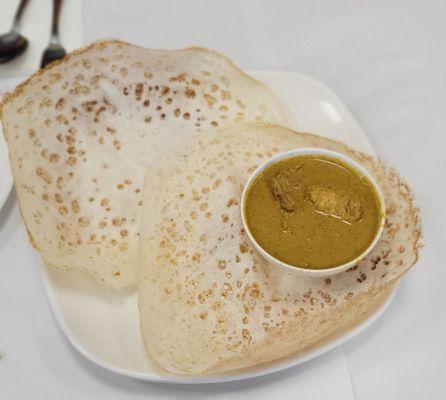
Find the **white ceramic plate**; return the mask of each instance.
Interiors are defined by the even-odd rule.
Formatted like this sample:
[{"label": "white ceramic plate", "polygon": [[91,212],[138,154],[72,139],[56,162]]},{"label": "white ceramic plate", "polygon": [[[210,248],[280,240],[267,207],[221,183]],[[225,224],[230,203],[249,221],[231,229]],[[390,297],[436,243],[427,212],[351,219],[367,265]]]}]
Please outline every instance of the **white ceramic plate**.
[{"label": "white ceramic plate", "polygon": [[[349,340],[365,329],[383,313],[393,298],[396,288],[382,304],[359,319],[346,330],[328,338],[322,343],[298,354],[271,363],[219,375],[196,377],[186,377],[171,375],[161,371],[146,357],[139,330],[139,315],[136,292],[132,291],[116,291],[99,288],[93,280],[84,274],[74,271],[62,271],[42,266],[42,278],[52,309],[63,332],[76,349],[96,364],[118,373],[143,380],[176,383],[209,383],[241,380],[273,373],[302,363],[318,356]],[[290,116],[298,122],[296,128],[321,134],[344,141],[357,149],[374,153],[365,135],[351,114],[333,92],[318,82],[295,73],[279,72],[256,72],[251,74],[271,86],[289,109]]]},{"label": "white ceramic plate", "polygon": [[0,210],[5,202],[11,189],[13,184],[13,180],[11,175],[8,154],[7,145],[3,136],[2,128],[0,122]]},{"label": "white ceramic plate", "polygon": [[[3,134],[1,122],[0,123],[0,209],[2,208],[9,194],[13,185],[13,181],[10,168],[9,162],[9,158],[7,146]],[[3,93],[11,90],[19,83],[26,78],[22,76],[20,77],[13,77],[3,78],[0,82],[0,99],[2,94]]]}]

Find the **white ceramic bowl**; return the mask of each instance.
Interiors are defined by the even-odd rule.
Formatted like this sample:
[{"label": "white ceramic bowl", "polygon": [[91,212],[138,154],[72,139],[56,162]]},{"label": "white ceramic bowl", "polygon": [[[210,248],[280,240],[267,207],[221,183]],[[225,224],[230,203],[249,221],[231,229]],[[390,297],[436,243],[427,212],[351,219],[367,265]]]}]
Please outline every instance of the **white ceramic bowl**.
[{"label": "white ceramic bowl", "polygon": [[[383,231],[385,220],[385,208],[384,199],[381,190],[373,177],[364,167],[354,160],[340,153],[329,150],[318,148],[301,148],[280,153],[267,160],[256,169],[248,179],[244,187],[241,200],[241,209],[242,221],[249,239],[257,250],[265,259],[287,271],[303,276],[307,276],[320,277],[334,275],[354,266],[366,257],[378,242]],[[381,218],[379,222],[379,227],[373,240],[364,252],[349,262],[335,267],[322,269],[307,269],[285,263],[272,256],[258,243],[252,234],[246,220],[245,211],[247,192],[250,187],[257,177],[270,165],[284,159],[305,155],[319,155],[328,156],[341,161],[348,165],[369,181],[374,188],[378,198],[381,214]]]}]

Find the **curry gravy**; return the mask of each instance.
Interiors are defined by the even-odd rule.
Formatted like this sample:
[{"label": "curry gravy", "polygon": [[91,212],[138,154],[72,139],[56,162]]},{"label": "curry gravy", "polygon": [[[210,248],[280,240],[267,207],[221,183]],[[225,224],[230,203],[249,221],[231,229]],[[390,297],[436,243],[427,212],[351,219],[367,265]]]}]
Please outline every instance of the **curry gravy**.
[{"label": "curry gravy", "polygon": [[368,179],[362,176],[360,172],[339,160],[325,155],[306,155],[287,158],[266,167],[248,189],[244,211],[247,224],[254,238],[267,252],[277,259],[288,264],[309,269],[324,269],[339,266],[355,259],[368,248],[378,231],[382,213],[376,191]]}]

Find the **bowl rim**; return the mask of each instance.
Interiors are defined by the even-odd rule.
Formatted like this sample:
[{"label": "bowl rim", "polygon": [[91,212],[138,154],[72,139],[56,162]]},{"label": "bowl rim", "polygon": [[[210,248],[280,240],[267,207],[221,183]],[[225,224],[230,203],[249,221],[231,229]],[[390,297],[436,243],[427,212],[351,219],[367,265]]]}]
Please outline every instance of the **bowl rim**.
[{"label": "bowl rim", "polygon": [[[245,183],[242,193],[240,205],[242,222],[246,233],[251,242],[256,249],[266,260],[287,271],[296,274],[304,276],[320,277],[333,275],[344,271],[356,265],[366,257],[373,249],[380,239],[384,228],[386,216],[386,211],[384,197],[378,184],[372,174],[363,166],[358,162],[345,154],[323,148],[311,147],[302,147],[281,152],[269,158],[265,161],[252,172]],[[359,255],[352,260],[338,266],[322,269],[308,269],[292,265],[284,262],[276,258],[269,253],[260,245],[252,234],[246,219],[245,211],[245,207],[247,195],[249,189],[257,178],[268,166],[284,159],[296,157],[305,155],[324,155],[342,161],[367,179],[374,189],[376,193],[381,211],[380,216],[379,226],[374,238],[366,249]]]}]

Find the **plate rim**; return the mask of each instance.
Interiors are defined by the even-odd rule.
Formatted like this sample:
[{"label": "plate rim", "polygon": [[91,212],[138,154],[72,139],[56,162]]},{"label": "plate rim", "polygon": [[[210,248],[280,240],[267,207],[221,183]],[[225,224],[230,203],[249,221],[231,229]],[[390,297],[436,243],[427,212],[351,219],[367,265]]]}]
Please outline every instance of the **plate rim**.
[{"label": "plate rim", "polygon": [[280,363],[277,365],[273,365],[260,370],[249,371],[250,368],[246,368],[246,373],[242,368],[239,374],[231,375],[204,375],[200,376],[174,375],[157,375],[151,376],[150,373],[132,372],[111,365],[85,350],[69,329],[66,324],[54,295],[47,270],[48,266],[41,262],[41,269],[40,273],[46,295],[51,309],[60,329],[70,344],[89,361],[106,370],[128,377],[147,382],[152,382],[172,384],[207,384],[216,383],[233,382],[256,378],[277,373],[290,368],[295,367],[329,352],[349,341],[364,331],[383,315],[392,302],[397,292],[399,285],[398,280],[388,295],[385,299],[373,313],[364,320],[356,324],[353,328],[333,339],[327,338],[322,340],[323,344],[307,352],[301,352],[299,358],[295,359],[292,354],[281,361],[280,359],[272,361]]},{"label": "plate rim", "polygon": [[[240,381],[264,376],[280,372],[291,367],[295,367],[331,351],[355,337],[372,325],[387,309],[394,299],[399,285],[398,280],[387,296],[371,314],[364,319],[354,323],[353,327],[341,334],[337,332],[322,340],[320,345],[316,344],[314,348],[272,362],[274,364],[260,369],[256,366],[234,371],[236,374],[230,375],[231,371],[226,374],[218,375],[185,376],[166,373],[166,375],[154,375],[150,372],[132,372],[112,365],[84,348],[69,328],[59,307],[47,269],[51,268],[40,262],[41,269],[40,273],[44,289],[53,314],[61,331],[72,346],[87,359],[100,367],[112,372],[135,379],[148,382],[155,382],[171,384],[204,384]],[[367,141],[367,136],[351,112],[333,90],[320,81],[297,72],[286,70],[249,70],[247,74],[252,74],[256,79],[261,80],[257,74],[286,75],[303,80],[317,86],[334,98],[348,116],[350,121]]]},{"label": "plate rim", "polygon": [[9,155],[8,146],[5,139],[4,135],[1,120],[0,123],[0,164],[1,176],[1,180],[5,179],[5,190],[0,193],[0,210],[2,209],[6,202],[12,189],[13,185],[13,179],[9,159]]}]

